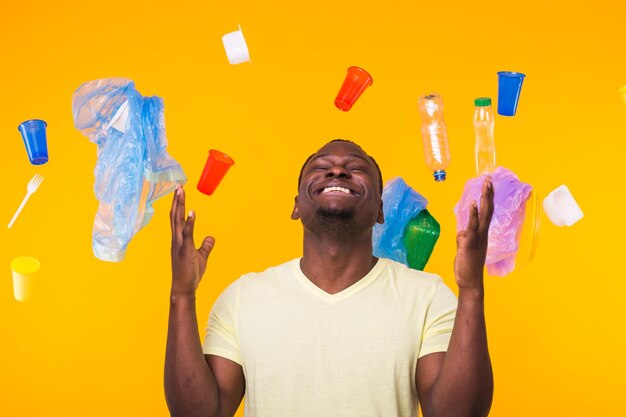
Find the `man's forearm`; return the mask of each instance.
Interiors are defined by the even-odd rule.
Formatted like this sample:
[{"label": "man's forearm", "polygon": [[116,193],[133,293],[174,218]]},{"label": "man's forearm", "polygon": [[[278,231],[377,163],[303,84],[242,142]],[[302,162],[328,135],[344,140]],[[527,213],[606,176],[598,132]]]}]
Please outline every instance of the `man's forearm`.
[{"label": "man's forearm", "polygon": [[432,390],[430,413],[425,415],[429,417],[478,417],[487,415],[491,406],[493,394],[493,377],[487,343],[486,328],[484,313],[484,288],[475,289],[460,289],[456,317],[450,343],[438,378]]},{"label": "man's forearm", "polygon": [[199,336],[195,307],[195,296],[177,296],[171,295],[165,366],[165,395],[170,414],[175,417],[186,416],[212,417],[216,415],[219,407],[219,391],[213,374],[204,357]]}]

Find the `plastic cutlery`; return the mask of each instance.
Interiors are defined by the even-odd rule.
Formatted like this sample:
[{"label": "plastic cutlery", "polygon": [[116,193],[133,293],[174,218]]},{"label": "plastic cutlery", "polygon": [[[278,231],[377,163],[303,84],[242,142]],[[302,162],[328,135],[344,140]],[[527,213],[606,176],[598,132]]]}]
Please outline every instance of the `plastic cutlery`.
[{"label": "plastic cutlery", "polygon": [[31,195],[37,190],[41,183],[45,178],[39,174],[35,174],[33,178],[29,182],[27,186],[27,193],[19,207],[15,213],[8,226],[8,228],[11,228],[13,224]]}]

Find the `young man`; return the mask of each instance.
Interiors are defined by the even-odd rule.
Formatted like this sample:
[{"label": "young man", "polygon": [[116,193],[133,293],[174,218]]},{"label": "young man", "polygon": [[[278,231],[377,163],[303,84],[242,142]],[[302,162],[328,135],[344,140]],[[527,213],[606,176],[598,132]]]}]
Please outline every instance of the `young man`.
[{"label": "young man", "polygon": [[304,229],[303,256],[260,273],[248,274],[231,284],[214,303],[203,347],[198,336],[194,296],[215,241],[208,236],[197,250],[193,241],[194,211],[185,219],[184,190],[178,189],[171,209],[173,274],[165,371],[165,393],[171,416],[233,416],[245,394],[245,416],[276,417],[417,416],[418,399],[425,417],[487,416],[492,401],[493,379],[487,344],[483,302],[483,275],[489,225],[493,211],[493,189],[490,179],[485,180],[479,209],[472,207],[468,229],[457,235],[457,253],[454,267],[459,293],[458,300],[438,276],[413,270],[393,261],[372,256],[372,226],[383,222],[381,174],[375,161],[356,144],[340,140],[327,143],[304,163],[291,219],[302,221]]}]

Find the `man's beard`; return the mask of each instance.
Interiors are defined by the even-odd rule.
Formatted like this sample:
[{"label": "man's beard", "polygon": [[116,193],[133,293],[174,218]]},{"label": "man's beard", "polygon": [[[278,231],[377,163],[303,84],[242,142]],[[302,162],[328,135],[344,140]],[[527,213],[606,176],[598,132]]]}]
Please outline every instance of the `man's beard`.
[{"label": "man's beard", "polygon": [[356,235],[358,228],[355,220],[355,211],[353,208],[345,209],[332,209],[320,207],[316,211],[314,219],[310,229],[316,234],[330,237],[338,241],[347,241]]},{"label": "man's beard", "polygon": [[347,209],[332,209],[321,207],[317,209],[316,214],[319,218],[329,221],[337,221],[346,222],[350,220],[354,217],[355,211],[353,208]]}]

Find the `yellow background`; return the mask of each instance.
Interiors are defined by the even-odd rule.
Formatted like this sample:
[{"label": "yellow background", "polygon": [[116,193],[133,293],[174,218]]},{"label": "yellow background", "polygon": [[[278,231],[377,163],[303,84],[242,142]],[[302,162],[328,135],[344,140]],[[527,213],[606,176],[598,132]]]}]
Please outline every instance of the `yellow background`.
[{"label": "yellow background", "polygon": [[[92,190],[97,147],[72,126],[71,95],[82,82],[105,77],[130,77],[142,94],[163,96],[170,154],[180,162],[189,177],[187,207],[197,211],[197,234],[213,234],[218,241],[198,295],[198,315],[201,328],[218,293],[238,276],[300,255],[301,225],[289,220],[299,167],[305,158],[330,138],[353,139],[378,159],[386,181],[399,175],[430,201],[429,209],[442,225],[442,233],[427,270],[440,274],[455,291],[452,263],[455,252],[454,208],[466,180],[474,175],[473,98],[497,95],[496,71],[511,70],[527,73],[515,118],[496,117],[497,163],[513,170],[543,196],[561,184],[567,184],[586,215],[573,228],[553,226],[543,214],[536,260],[504,278],[487,277],[486,314],[496,385],[492,416],[622,416],[626,344],[624,334],[624,184],[626,109],[617,89],[626,83],[626,2],[611,0],[576,2],[562,0],[385,2],[295,1],[120,1],[92,2],[23,0],[4,4],[0,19],[0,112],[2,200],[0,218],[6,225],[23,197],[28,180],[37,172],[46,177],[12,228],[0,227],[0,374],[0,416],[167,416],[162,384],[170,279],[168,197],[155,203],[156,217],[132,239],[124,263],[106,263],[93,258],[90,233],[98,205]],[[432,91],[442,94],[453,161],[445,183],[436,184],[423,161],[417,98]],[[18,255],[32,255],[41,261],[35,298],[21,304],[13,299],[9,262]],[[49,163],[39,167],[29,165],[17,125],[30,117],[48,121]],[[194,190],[209,148],[225,151],[237,161],[212,198]],[[349,113],[341,113],[332,103],[349,65],[363,66],[375,80]],[[241,23],[253,62],[229,66],[220,38]]]}]

